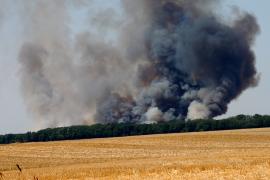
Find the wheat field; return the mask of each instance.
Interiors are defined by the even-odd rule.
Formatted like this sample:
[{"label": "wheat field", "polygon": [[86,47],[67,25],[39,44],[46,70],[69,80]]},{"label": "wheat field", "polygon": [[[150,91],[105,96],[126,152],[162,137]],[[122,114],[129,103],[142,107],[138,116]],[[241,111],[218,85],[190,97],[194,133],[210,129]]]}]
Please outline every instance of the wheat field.
[{"label": "wheat field", "polygon": [[75,179],[164,179],[196,179],[200,180],[217,179],[226,179],[230,180],[235,179],[270,179],[270,128],[262,129],[240,130],[230,131],[210,132],[175,134],[126,137],[116,138],[99,139],[55,142],[0,145],[0,179],[32,179],[36,180]]}]

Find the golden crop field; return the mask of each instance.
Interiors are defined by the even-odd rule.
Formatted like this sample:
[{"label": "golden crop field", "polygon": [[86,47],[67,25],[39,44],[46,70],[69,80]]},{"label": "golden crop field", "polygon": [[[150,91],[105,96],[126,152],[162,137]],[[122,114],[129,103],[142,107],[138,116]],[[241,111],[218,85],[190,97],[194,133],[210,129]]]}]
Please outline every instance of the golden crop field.
[{"label": "golden crop field", "polygon": [[[43,143],[34,143],[3,145],[0,146],[0,179],[34,179],[38,180],[49,179],[53,180],[58,179],[136,179],[200,179],[204,180],[213,179],[226,179],[230,180],[235,179],[270,179],[270,128],[259,129],[228,131],[195,133],[160,135],[140,136],[129,137],[85,140],[53,142]],[[20,172],[16,164],[23,170]]]}]

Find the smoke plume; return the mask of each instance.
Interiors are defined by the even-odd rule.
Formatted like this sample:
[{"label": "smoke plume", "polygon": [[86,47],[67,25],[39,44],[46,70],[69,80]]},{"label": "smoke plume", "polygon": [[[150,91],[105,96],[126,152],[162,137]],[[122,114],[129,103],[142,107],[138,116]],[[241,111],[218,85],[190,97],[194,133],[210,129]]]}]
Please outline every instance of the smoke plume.
[{"label": "smoke plume", "polygon": [[[70,27],[71,18],[69,8],[80,8],[92,5],[87,1],[78,1],[74,4],[68,0],[49,1],[45,0],[23,2],[23,8],[26,40],[22,46],[19,58],[21,69],[22,88],[26,104],[33,117],[41,122],[46,126],[57,126],[61,125],[122,122],[151,123],[176,119],[184,120],[189,119],[212,118],[225,113],[230,102],[236,98],[246,89],[257,85],[258,77],[255,66],[255,55],[251,48],[259,31],[259,27],[254,16],[246,12],[241,12],[234,16],[232,20],[226,20],[216,12],[220,2],[213,0],[121,0],[123,12],[120,16],[114,9],[105,10],[88,19],[90,28],[72,35]],[[96,28],[97,32],[91,31]]]}]

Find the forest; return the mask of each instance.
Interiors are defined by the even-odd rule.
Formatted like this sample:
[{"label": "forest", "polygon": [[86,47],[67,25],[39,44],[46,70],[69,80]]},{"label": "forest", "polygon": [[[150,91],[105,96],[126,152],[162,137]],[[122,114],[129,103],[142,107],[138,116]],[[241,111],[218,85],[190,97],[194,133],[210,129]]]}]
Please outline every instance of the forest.
[{"label": "forest", "polygon": [[194,121],[175,120],[167,122],[162,122],[154,124],[145,124],[123,123],[101,124],[75,126],[65,127],[51,128],[45,129],[35,132],[28,132],[24,134],[12,134],[0,135],[0,144],[20,143],[31,142],[38,142],[55,141],[64,140],[87,139],[96,138],[119,137],[125,136],[144,135],[155,134],[178,133],[193,132],[208,131],[229,130],[238,129],[257,128],[270,127],[270,115],[259,115],[257,114],[253,116],[244,115],[240,115],[224,119],[218,120],[210,119],[204,120],[206,119],[192,120]]}]

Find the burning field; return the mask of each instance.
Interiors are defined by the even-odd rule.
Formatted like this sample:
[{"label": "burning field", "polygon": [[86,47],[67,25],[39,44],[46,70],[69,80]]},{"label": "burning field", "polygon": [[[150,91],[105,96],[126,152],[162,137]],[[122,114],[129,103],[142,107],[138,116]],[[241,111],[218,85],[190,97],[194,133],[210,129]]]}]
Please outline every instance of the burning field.
[{"label": "burning field", "polygon": [[35,178],[40,180],[47,179],[131,179],[196,179],[200,180],[217,179],[226,179],[230,180],[237,179],[253,180],[270,179],[270,128],[258,129],[212,132],[144,136],[73,141],[66,141],[43,143],[33,143],[4,145],[0,145],[0,179],[33,179]]},{"label": "burning field", "polygon": [[[1,8],[9,7],[15,15],[18,29],[22,36],[14,48],[19,62],[19,76],[23,98],[29,112],[36,123],[36,129],[77,125],[126,123],[139,125],[173,121],[193,122],[197,119],[212,119],[227,112],[229,104],[238,97],[247,89],[257,86],[260,78],[256,68],[256,57],[252,48],[260,29],[255,16],[236,7],[231,9],[231,13],[222,13],[222,0],[115,0],[116,8],[94,9],[95,0],[28,0],[24,1],[3,1]],[[39,143],[0,145],[0,179],[119,179],[270,179],[270,128],[245,130],[145,136]],[[2,18],[14,22],[6,14]],[[98,5],[105,8],[106,4],[102,4],[100,0]],[[13,135],[6,135],[7,139]]]},{"label": "burning field", "polygon": [[77,124],[109,123],[118,122],[151,123],[176,119],[182,120],[204,118],[212,118],[225,113],[230,102],[236,98],[246,89],[257,85],[259,79],[255,65],[255,57],[252,46],[259,31],[259,26],[253,15],[235,8],[231,12],[230,16],[219,13],[222,6],[221,1],[215,0],[121,0],[118,11],[108,9],[95,13],[91,9],[88,14],[92,14],[84,24],[87,28],[83,29],[71,27],[71,20],[70,9],[82,11],[91,6],[91,2],[82,0],[78,1],[58,0],[60,1],[25,1],[19,3],[21,16],[21,23],[24,30],[24,40],[21,46],[19,54],[21,84],[25,102],[34,119],[43,127],[67,126]]}]

